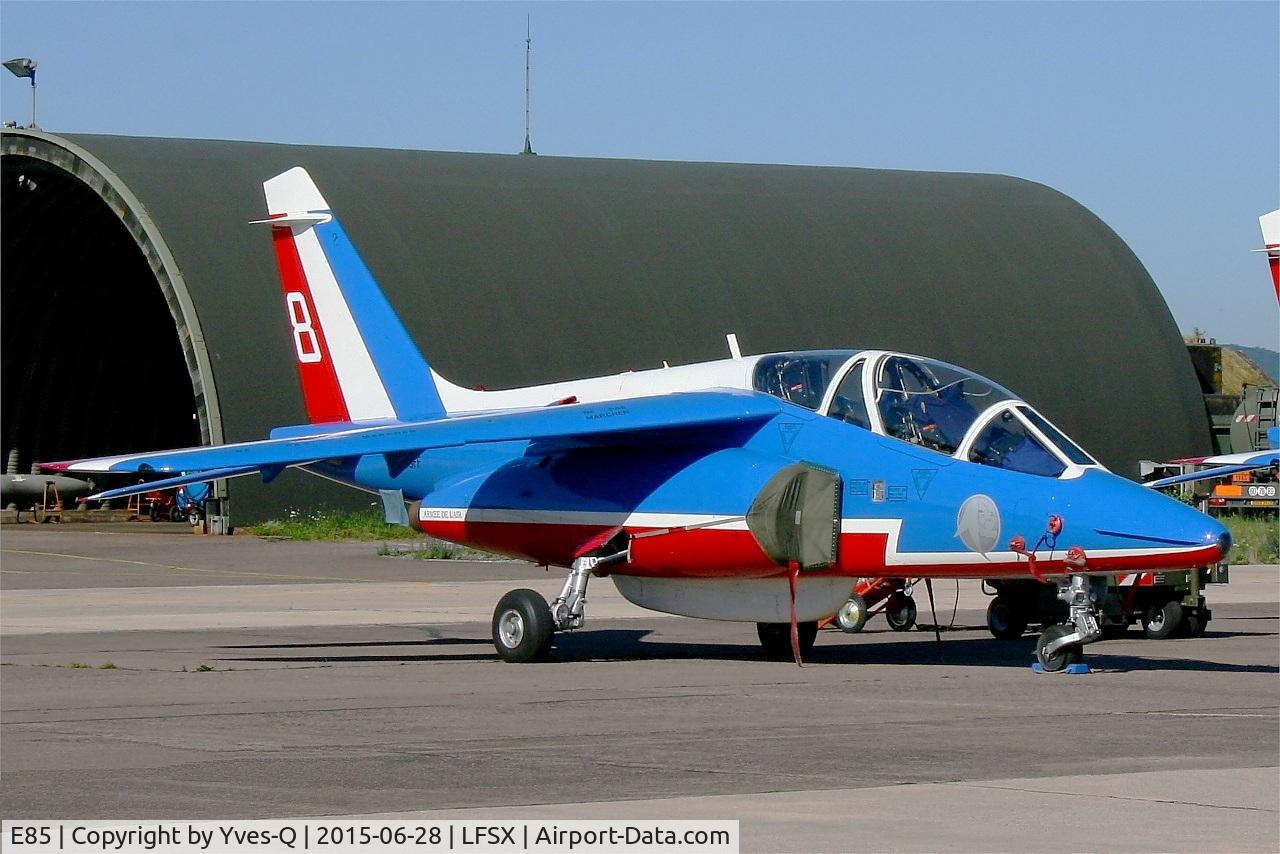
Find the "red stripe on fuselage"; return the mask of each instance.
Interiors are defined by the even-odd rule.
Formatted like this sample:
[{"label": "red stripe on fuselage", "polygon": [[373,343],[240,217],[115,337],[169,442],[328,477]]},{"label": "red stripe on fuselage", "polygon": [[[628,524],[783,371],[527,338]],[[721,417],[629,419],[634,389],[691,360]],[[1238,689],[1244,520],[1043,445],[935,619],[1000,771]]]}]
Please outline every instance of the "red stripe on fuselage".
[{"label": "red stripe on fuselage", "polygon": [[[286,299],[286,316],[288,321],[307,413],[311,423],[326,423],[350,420],[328,346],[293,237],[291,227],[272,227],[273,242],[281,278],[282,292]],[[309,328],[301,323],[288,299],[290,293],[301,294],[308,314]],[[314,344],[320,355],[319,361],[303,362],[298,355],[304,347],[309,352],[312,341],[308,339],[308,330],[314,337]]]},{"label": "red stripe on fuselage", "polygon": [[[700,528],[633,538],[630,560],[614,571],[630,575],[677,578],[753,578],[782,577],[787,573],[765,555],[748,530]],[[568,566],[582,544],[610,528],[597,525],[428,520],[417,523],[424,534],[549,564]],[[841,533],[838,562],[835,568],[806,574],[850,577],[949,578],[985,578],[1032,577],[1026,559],[972,563],[937,563],[887,564],[888,535],[884,533]],[[1217,547],[1208,546],[1174,554],[1141,554],[1088,558],[1088,570],[1096,572],[1137,571],[1211,565],[1219,559]],[[1050,575],[1066,574],[1068,568],[1062,559],[1038,558],[1037,571]],[[629,527],[624,530],[633,535],[650,533],[655,529]]]}]

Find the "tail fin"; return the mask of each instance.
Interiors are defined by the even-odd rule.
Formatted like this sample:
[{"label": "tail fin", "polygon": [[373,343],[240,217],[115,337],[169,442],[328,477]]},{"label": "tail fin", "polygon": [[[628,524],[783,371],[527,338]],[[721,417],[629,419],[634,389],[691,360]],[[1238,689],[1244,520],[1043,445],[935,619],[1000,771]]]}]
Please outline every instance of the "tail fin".
[{"label": "tail fin", "polygon": [[1267,254],[1278,301],[1280,299],[1280,209],[1261,216],[1259,220],[1263,236],[1264,250]]},{"label": "tail fin", "polygon": [[297,166],[264,182],[269,219],[260,222],[272,225],[272,235],[306,409],[311,423],[384,419],[421,420],[442,416],[445,411],[431,370],[306,170]]}]

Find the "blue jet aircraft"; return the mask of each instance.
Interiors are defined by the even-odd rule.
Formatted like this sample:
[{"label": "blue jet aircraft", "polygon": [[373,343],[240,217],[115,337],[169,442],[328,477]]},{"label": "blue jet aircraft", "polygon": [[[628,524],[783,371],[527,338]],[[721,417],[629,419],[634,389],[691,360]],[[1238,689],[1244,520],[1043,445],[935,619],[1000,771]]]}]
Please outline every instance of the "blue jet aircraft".
[{"label": "blue jet aircraft", "polygon": [[1081,647],[1102,635],[1095,603],[1108,575],[1160,568],[1202,567],[1222,560],[1232,541],[1223,526],[1195,510],[1107,471],[1040,413],[999,384],[952,365],[908,354],[863,350],[773,353],[501,391],[464,390],[434,373],[404,328],[307,172],[296,167],[264,183],[290,334],[310,423],[278,428],[265,440],[58,463],[54,470],[168,474],[159,481],[101,493],[102,498],[256,473],[269,482],[285,468],[298,468],[406,503],[412,526],[446,540],[570,569],[561,594],[550,604],[534,590],[514,590],[499,600],[491,625],[496,650],[508,662],[545,658],[556,632],[582,627],[589,578],[610,576],[624,598],[648,609],[702,618],[754,622],[767,653],[800,657],[814,642],[818,620],[837,612],[858,577],[963,578],[1036,577],[1055,585],[1070,608],[1069,622],[1048,628],[1037,641],[1037,656],[1050,671],[1081,659]]}]

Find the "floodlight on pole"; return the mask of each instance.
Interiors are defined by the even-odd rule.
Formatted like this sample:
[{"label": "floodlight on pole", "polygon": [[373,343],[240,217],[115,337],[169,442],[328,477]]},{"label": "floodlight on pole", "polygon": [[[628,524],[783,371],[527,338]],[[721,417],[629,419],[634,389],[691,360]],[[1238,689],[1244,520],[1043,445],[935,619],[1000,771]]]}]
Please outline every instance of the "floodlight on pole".
[{"label": "floodlight on pole", "polygon": [[30,128],[38,129],[36,122],[36,70],[37,64],[35,60],[27,57],[20,57],[3,62],[4,67],[17,77],[21,78],[25,77],[31,79],[31,119]]}]

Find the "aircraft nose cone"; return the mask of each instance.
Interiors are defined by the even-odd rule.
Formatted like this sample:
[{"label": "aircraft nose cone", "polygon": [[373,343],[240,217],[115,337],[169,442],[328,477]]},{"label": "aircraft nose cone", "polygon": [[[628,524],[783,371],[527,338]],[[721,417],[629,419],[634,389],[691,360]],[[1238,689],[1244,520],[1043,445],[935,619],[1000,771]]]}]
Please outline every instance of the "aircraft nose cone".
[{"label": "aircraft nose cone", "polygon": [[1117,547],[1138,550],[1163,549],[1168,560],[1184,565],[1204,565],[1224,560],[1232,548],[1232,536],[1220,521],[1170,497],[1109,473],[1081,477],[1081,486],[1088,490],[1091,507],[1100,511],[1093,526],[1098,534]]},{"label": "aircraft nose cone", "polygon": [[1224,528],[1217,538],[1217,544],[1219,552],[1218,561],[1225,560],[1229,554],[1233,546],[1233,539],[1231,533]]}]

